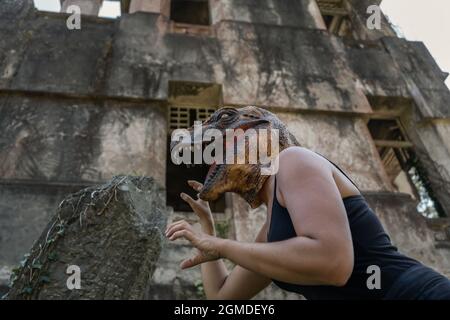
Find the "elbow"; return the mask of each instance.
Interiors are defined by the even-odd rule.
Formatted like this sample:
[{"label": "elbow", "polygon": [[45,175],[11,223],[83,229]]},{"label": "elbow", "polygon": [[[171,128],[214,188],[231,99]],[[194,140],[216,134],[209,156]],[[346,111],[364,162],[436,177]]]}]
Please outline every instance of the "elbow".
[{"label": "elbow", "polygon": [[342,287],[345,286],[350,278],[351,274],[351,272],[337,272],[330,280],[330,285],[338,287]]},{"label": "elbow", "polygon": [[328,272],[328,284],[334,286],[338,287],[342,287],[346,285],[352,274],[353,270],[354,263],[353,262],[353,258],[342,258],[338,259],[334,265],[332,270]]}]

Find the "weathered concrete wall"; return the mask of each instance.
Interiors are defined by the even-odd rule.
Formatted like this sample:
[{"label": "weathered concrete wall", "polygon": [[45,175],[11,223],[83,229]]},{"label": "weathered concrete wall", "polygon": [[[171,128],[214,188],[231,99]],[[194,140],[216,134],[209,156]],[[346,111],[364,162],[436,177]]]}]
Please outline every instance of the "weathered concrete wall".
[{"label": "weathered concrete wall", "polygon": [[301,145],[323,155],[335,163],[351,177],[361,190],[369,190],[378,191],[390,189],[386,181],[382,175],[383,171],[378,154],[371,139],[363,118],[326,114],[305,113],[301,114],[295,113],[277,113],[281,120],[287,124],[288,128],[298,140]]},{"label": "weathered concrete wall", "polygon": [[265,0],[209,0],[211,11],[212,23],[215,24],[225,20],[255,24],[262,24],[278,26],[285,26],[314,29],[321,28],[322,24],[320,20],[320,12],[314,0],[285,0],[281,1]]},{"label": "weathered concrete wall", "polygon": [[167,85],[169,80],[177,80],[222,83],[224,103],[268,105],[306,109],[341,110],[360,112],[369,112],[370,108],[345,59],[344,47],[341,40],[318,30],[223,21],[212,27],[217,38],[168,33],[168,20],[162,16],[150,13],[139,13],[123,16],[117,25],[109,20],[84,17],[81,31],[70,31],[65,27],[65,15],[48,15],[29,12],[29,19],[14,34],[15,41],[1,39],[0,46],[4,51],[0,72],[4,74],[0,89],[53,92],[81,95],[99,95],[167,100]]},{"label": "weathered concrete wall", "polygon": [[37,239],[48,222],[50,217],[61,201],[67,194],[78,191],[83,185],[74,186],[31,184],[5,184],[3,181],[0,185],[0,295],[6,293],[6,288],[8,284],[11,271],[21,261],[24,254],[27,253]]},{"label": "weathered concrete wall", "polygon": [[347,62],[344,58],[344,49],[340,40],[329,35],[322,31],[291,28],[276,28],[264,25],[252,25],[227,22],[219,25],[217,31],[222,48],[222,58],[224,66],[224,79],[220,79],[224,87],[223,93],[225,103],[242,105],[249,104],[300,109],[329,110],[356,112],[370,112],[370,107],[365,97],[354,80],[356,77],[350,69]]},{"label": "weathered concrete wall", "polygon": [[376,43],[367,43],[361,42],[354,45],[350,45],[346,47],[347,58],[353,71],[355,72],[360,80],[363,89],[366,94],[372,96],[399,97],[410,97],[409,92],[403,80],[402,73],[399,72],[391,57],[382,44]]},{"label": "weathered concrete wall", "polygon": [[[372,111],[363,94],[407,96],[418,100],[425,117],[447,116],[445,105],[449,94],[442,80],[442,74],[423,45],[386,37],[377,47],[366,50],[359,49],[317,27],[310,1],[297,1],[292,10],[286,3],[265,1],[263,6],[252,6],[252,1],[229,1],[212,6],[214,15],[223,15],[211,28],[216,36],[210,37],[171,33],[167,18],[156,13],[138,13],[124,16],[118,21],[84,17],[82,31],[69,31],[65,25],[66,15],[36,13],[24,5],[22,12],[28,16],[19,26],[12,26],[6,18],[0,28],[12,36],[2,38],[0,44],[3,54],[0,65],[0,89],[26,90],[67,93],[81,95],[99,95],[167,100],[167,83],[171,80],[222,83],[224,103],[241,105],[250,104],[319,110],[338,110],[363,113]],[[270,23],[258,23],[265,15],[278,17]],[[10,6],[2,9],[15,14],[18,7]],[[357,41],[356,45],[367,46],[364,41]],[[238,15],[232,12],[242,12],[242,18]],[[244,12],[253,12],[251,17]],[[432,95],[437,89],[440,94]]]},{"label": "weathered concrete wall", "polygon": [[444,82],[442,71],[436,63],[430,53],[422,42],[412,42],[402,39],[389,37],[382,40],[383,43],[401,74],[408,89],[410,95],[413,99],[421,116],[427,118],[450,118],[450,110],[448,107],[448,101],[450,101],[450,91]]},{"label": "weathered concrete wall", "polygon": [[134,172],[155,177],[160,184],[165,185],[165,159],[166,155],[167,117],[165,111],[156,104],[111,101],[107,100],[85,100],[47,97],[12,95],[0,95],[0,125],[3,133],[0,137],[0,178],[5,179],[30,179],[66,182],[81,181],[104,181],[119,173],[130,174]]}]

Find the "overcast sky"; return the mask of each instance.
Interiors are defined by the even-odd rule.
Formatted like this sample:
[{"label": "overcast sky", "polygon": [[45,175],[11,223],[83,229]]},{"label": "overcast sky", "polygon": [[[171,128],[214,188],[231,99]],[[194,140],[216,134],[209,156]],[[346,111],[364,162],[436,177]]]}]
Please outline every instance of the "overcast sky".
[{"label": "overcast sky", "polygon": [[[450,0],[383,0],[381,6],[382,10],[389,18],[391,22],[397,26],[408,40],[417,41],[423,41],[443,71],[450,72]],[[115,17],[120,14],[120,9],[119,2],[105,1],[99,15],[105,17]],[[60,7],[59,0],[34,0],[37,7],[42,10],[55,11],[59,11]],[[450,89],[450,76],[446,82]],[[284,0],[275,0],[279,2]]]}]

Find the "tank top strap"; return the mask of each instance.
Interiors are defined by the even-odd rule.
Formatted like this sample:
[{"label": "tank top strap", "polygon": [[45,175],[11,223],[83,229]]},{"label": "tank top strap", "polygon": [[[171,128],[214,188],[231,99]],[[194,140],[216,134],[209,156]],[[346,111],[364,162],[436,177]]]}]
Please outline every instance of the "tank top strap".
[{"label": "tank top strap", "polygon": [[340,167],[330,160],[321,154],[317,152],[314,151],[315,153],[319,155],[325,159],[337,168],[351,183],[361,192],[361,191],[358,187],[353,181]]}]

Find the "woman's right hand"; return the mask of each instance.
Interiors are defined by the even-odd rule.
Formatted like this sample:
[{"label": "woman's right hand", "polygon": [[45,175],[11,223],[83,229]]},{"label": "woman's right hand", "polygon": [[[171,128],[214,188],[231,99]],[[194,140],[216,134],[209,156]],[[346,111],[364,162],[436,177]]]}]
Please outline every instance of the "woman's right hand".
[{"label": "woman's right hand", "polygon": [[[203,232],[214,237],[215,233],[214,222],[210,207],[208,202],[203,200],[199,198],[197,193],[197,199],[195,200],[186,193],[181,193],[180,197],[189,204],[192,209],[197,215],[199,218],[199,222],[201,226]],[[194,180],[188,180],[188,184],[196,191],[198,192],[202,189],[203,185],[199,182]]]}]

